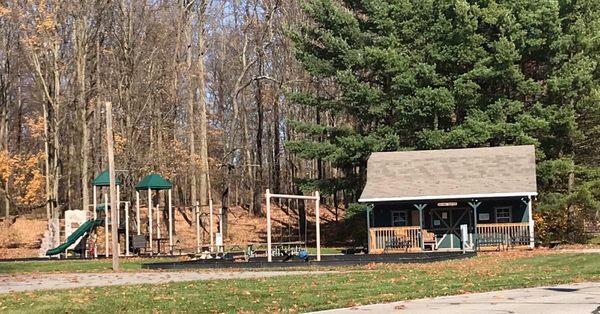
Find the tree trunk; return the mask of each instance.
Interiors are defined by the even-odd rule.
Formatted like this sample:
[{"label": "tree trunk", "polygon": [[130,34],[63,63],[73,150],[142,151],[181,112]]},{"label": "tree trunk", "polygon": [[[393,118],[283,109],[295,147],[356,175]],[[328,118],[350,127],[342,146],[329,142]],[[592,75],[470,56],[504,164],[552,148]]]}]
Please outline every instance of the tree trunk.
[{"label": "tree trunk", "polygon": [[280,187],[281,183],[280,178],[281,173],[280,156],[280,127],[279,123],[280,119],[279,105],[279,101],[275,95],[273,105],[273,125],[274,131],[273,152],[273,189],[274,193],[280,193]]},{"label": "tree trunk", "polygon": [[[256,173],[254,181],[249,184],[254,184],[254,187],[252,196],[253,200],[253,206],[252,210],[255,215],[261,215],[261,197],[263,173],[262,162],[263,149],[262,145],[264,116],[263,110],[262,87],[262,83],[259,78],[256,82],[256,90],[257,120],[256,147]],[[257,65],[258,63],[258,69],[259,75],[262,75],[262,51],[259,51]]]},{"label": "tree trunk", "polygon": [[197,66],[198,88],[199,89],[198,96],[199,124],[200,156],[200,200],[201,206],[208,206],[209,202],[208,201],[210,192],[208,155],[208,137],[207,130],[208,126],[207,115],[207,109],[205,97],[206,88],[205,83],[205,76],[204,55],[205,51],[204,40],[204,29],[205,19],[206,1],[201,1],[198,5],[198,55]]},{"label": "tree trunk", "polygon": [[191,13],[188,13],[186,32],[187,41],[186,62],[188,82],[188,129],[189,150],[190,160],[190,193],[192,205],[193,207],[197,201],[197,180],[195,166],[196,162],[195,141],[195,118],[194,108],[195,90],[196,87],[193,78],[195,74],[192,61],[194,41],[193,34],[193,18]]},{"label": "tree trunk", "polygon": [[[89,151],[89,142],[88,113],[86,99],[86,87],[85,83],[87,51],[86,20],[85,16],[79,16],[75,23],[76,68],[77,88],[77,100],[80,112],[81,134],[80,156],[81,160],[81,176],[82,202],[81,209],[86,210],[89,203],[89,191],[88,187],[89,179],[89,175],[88,171],[89,167],[88,155]],[[85,10],[84,7],[81,11]]]}]

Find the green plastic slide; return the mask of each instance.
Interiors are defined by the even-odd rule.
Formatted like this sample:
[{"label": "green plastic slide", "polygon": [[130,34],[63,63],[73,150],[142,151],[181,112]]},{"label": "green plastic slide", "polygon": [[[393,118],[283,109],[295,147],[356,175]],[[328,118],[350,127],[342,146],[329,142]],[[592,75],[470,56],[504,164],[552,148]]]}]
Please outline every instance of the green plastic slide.
[{"label": "green plastic slide", "polygon": [[91,231],[94,227],[99,226],[103,223],[103,219],[99,219],[95,220],[89,220],[84,223],[69,236],[64,243],[55,248],[51,249],[46,252],[46,255],[50,256],[59,254],[64,251],[87,233]]}]

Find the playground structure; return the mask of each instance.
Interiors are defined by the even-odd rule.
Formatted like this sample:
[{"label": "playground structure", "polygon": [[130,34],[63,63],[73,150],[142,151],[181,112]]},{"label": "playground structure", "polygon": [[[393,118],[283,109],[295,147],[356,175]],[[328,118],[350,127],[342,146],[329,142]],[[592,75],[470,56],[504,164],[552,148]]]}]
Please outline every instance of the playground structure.
[{"label": "playground structure", "polygon": [[[65,240],[45,252],[48,256],[55,256],[71,250],[82,252],[82,257],[98,257],[99,253],[106,257],[116,254],[120,256],[141,255],[175,255],[176,252],[198,258],[219,259],[231,258],[243,254],[247,261],[249,257],[266,256],[271,262],[274,257],[296,256],[308,259],[306,228],[304,238],[300,234],[301,228],[298,228],[298,239],[284,239],[283,234],[284,222],[280,228],[282,236],[274,242],[271,221],[271,203],[274,199],[287,200],[289,212],[289,200],[304,201],[314,201],[317,237],[317,260],[321,259],[320,240],[319,193],[307,196],[299,195],[272,194],[267,190],[265,194],[266,203],[267,229],[266,243],[247,243],[246,246],[232,244],[225,246],[222,235],[223,228],[222,209],[217,213],[213,209],[213,203],[209,200],[207,225],[208,237],[203,241],[201,234],[201,215],[198,202],[190,208],[195,218],[189,226],[195,225],[196,237],[196,250],[189,246],[192,235],[188,232],[186,239],[188,244],[185,252],[173,236],[174,230],[172,195],[173,184],[156,173],[146,175],[135,187],[135,212],[130,212],[130,201],[121,200],[122,183],[120,179],[115,180],[117,196],[119,206],[116,211],[116,216],[112,217],[109,203],[108,172],[104,171],[92,181],[93,199],[89,206],[96,210],[88,214],[86,219],[70,224],[80,227],[72,232],[65,230]],[[98,241],[87,241],[87,239],[96,240],[99,234],[106,244],[110,242],[109,230],[113,222],[118,225],[118,251],[113,252],[108,246],[98,253]],[[156,200],[160,191],[165,191],[164,206]],[[288,232],[292,229],[293,222],[287,224]],[[298,224],[302,217],[298,216]],[[147,214],[142,215],[145,209]],[[306,213],[303,218],[306,222]],[[82,246],[87,248],[82,251]],[[161,221],[164,217],[166,221]],[[65,219],[65,229],[67,224]]]},{"label": "playground structure", "polygon": [[[55,256],[64,253],[75,245],[84,246],[83,255],[87,257],[87,253],[93,252],[93,257],[98,257],[97,241],[92,241],[90,247],[86,247],[89,243],[80,243],[90,236],[94,237],[98,228],[104,228],[105,238],[105,257],[115,254],[129,256],[131,252],[130,226],[131,222],[129,213],[130,209],[129,201],[120,201],[120,190],[121,182],[117,177],[115,181],[118,207],[116,213],[116,217],[112,217],[110,209],[108,189],[104,190],[109,186],[109,176],[108,171],[104,171],[91,182],[93,189],[93,199],[90,205],[92,212],[89,218],[70,234],[65,230],[66,240],[56,247],[46,251],[46,255]],[[148,241],[144,241],[142,248],[151,255],[153,255],[153,216],[152,191],[168,190],[168,206],[169,254],[173,253],[173,235],[172,231],[173,221],[172,208],[171,183],[158,174],[150,174],[142,179],[136,186],[136,218],[134,224],[137,232],[137,236],[141,236],[141,227],[139,194],[140,190],[148,190]],[[124,252],[122,252],[119,236],[118,253],[111,252],[110,248],[109,226],[114,223],[118,225],[118,234],[124,234]],[[157,238],[161,240],[160,227],[160,213],[159,206],[157,203],[155,211],[157,217],[156,222]],[[98,203],[98,194],[103,194],[103,203]]]},{"label": "playground structure", "polygon": [[[98,250],[97,231],[100,226],[104,228],[105,242],[104,257],[113,256],[113,269],[118,270],[118,257],[122,254],[120,233],[124,233],[124,255],[129,256],[131,249],[140,254],[142,250],[150,255],[154,255],[154,240],[157,245],[157,254],[161,254],[161,241],[167,239],[161,237],[160,219],[161,213],[158,203],[153,207],[153,194],[163,190],[168,192],[167,212],[168,246],[168,255],[173,255],[174,250],[173,235],[173,226],[172,183],[155,173],[146,176],[135,186],[136,202],[136,217],[135,221],[136,235],[130,238],[129,201],[122,202],[120,197],[122,182],[115,176],[114,157],[114,149],[112,127],[112,106],[111,102],[106,102],[106,133],[109,170],[103,172],[91,182],[93,188],[92,215],[86,221],[73,223],[70,227],[65,226],[65,233],[66,239],[63,243],[45,251],[45,255],[54,256],[62,254],[66,257],[69,249],[77,244],[81,249],[81,256],[86,258],[90,252],[94,257],[98,257]],[[317,258],[317,262],[321,260],[320,239],[320,222],[319,207],[320,197],[317,191],[314,196],[272,194],[266,189],[267,225],[267,261],[272,262],[273,252],[271,235],[271,198],[290,199],[315,200]],[[227,213],[222,208],[219,212],[219,232],[215,234],[213,228],[213,207],[209,196],[210,223],[209,230],[210,245],[208,258],[224,258],[227,253],[223,244],[223,219]],[[142,235],[142,224],[140,214],[140,195],[141,191],[147,191],[147,235]],[[60,242],[60,224],[57,217],[49,225],[49,237],[53,246]],[[200,253],[200,217],[199,204],[195,203],[194,212],[196,227],[196,253]],[[305,235],[304,244],[304,250],[296,249],[294,253],[308,261],[308,254]],[[107,186],[110,194],[104,191],[104,203],[98,206],[98,187],[101,194]],[[283,249],[281,242],[275,249],[290,258],[289,249]],[[154,232],[153,210],[156,214],[156,238]],[[122,203],[124,206],[124,223],[121,222]],[[71,234],[66,234],[68,228],[77,227]],[[222,255],[212,255],[216,247],[216,252]],[[247,251],[251,251],[251,243]],[[132,241],[134,246],[129,246]]]}]

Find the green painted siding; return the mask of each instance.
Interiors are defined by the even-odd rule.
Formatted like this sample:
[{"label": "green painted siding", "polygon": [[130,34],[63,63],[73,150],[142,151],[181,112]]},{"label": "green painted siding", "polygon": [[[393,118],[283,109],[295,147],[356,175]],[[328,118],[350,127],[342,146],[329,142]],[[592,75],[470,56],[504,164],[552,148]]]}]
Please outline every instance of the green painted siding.
[{"label": "green painted siding", "polygon": [[[500,207],[511,207],[512,222],[528,222],[527,205],[521,201],[521,198],[510,198],[506,199],[480,200],[482,203],[478,209],[478,213],[485,213],[489,214],[489,220],[483,221],[478,219],[478,223],[497,223],[495,208]],[[386,227],[391,226],[391,212],[397,210],[406,212],[407,221],[407,225],[418,225],[418,219],[413,219],[413,211],[417,211],[412,203],[402,202],[383,202],[379,203],[375,203],[373,221],[373,227]],[[428,204],[424,211],[424,227],[428,229],[432,228],[432,218],[430,210],[437,207],[438,201],[426,203]],[[465,200],[464,202],[456,202],[459,204],[456,207],[468,208],[472,214],[472,209]],[[461,224],[469,222],[463,218]]]}]

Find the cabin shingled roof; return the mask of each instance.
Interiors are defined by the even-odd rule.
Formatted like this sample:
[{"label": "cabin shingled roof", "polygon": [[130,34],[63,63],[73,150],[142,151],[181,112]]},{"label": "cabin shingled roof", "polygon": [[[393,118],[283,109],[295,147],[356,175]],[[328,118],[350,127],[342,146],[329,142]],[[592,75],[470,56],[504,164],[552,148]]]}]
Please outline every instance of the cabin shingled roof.
[{"label": "cabin shingled roof", "polygon": [[532,144],[522,146],[508,146],[477,148],[390,152],[378,152],[371,155],[367,164],[367,182],[360,198],[361,203],[378,200],[399,200],[422,199],[429,197],[444,196],[508,194],[537,195],[536,179],[535,148]]}]

